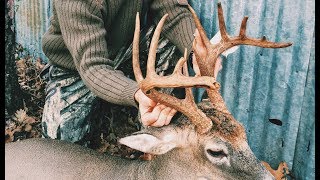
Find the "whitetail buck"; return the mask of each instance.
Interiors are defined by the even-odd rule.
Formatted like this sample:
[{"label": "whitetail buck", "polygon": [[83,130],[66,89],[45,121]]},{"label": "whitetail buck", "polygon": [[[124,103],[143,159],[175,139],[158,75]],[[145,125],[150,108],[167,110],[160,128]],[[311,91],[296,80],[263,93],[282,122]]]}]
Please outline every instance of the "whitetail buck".
[{"label": "whitetail buck", "polygon": [[[46,139],[32,139],[6,144],[5,151],[5,172],[6,179],[132,179],[162,179],[166,180],[173,179],[244,179],[248,180],[255,179],[275,179],[254,155],[247,142],[244,128],[229,112],[219,92],[219,84],[214,77],[214,64],[220,54],[233,46],[244,44],[269,48],[280,48],[290,46],[290,43],[279,43],[269,42],[265,38],[255,39],[247,37],[245,33],[247,17],[242,22],[239,36],[229,37],[226,31],[221,5],[218,4],[219,25],[222,39],[218,44],[212,45],[206,35],[194,11],[189,7],[195,19],[196,25],[208,52],[207,57],[203,59],[197,58],[200,72],[196,71],[196,77],[189,77],[186,71],[186,55],[179,60],[172,75],[161,77],[155,73],[155,59],[157,45],[161,30],[167,15],[161,19],[155,31],[150,47],[148,59],[146,79],[142,76],[139,63],[139,17],[137,13],[136,26],[134,37],[133,62],[135,77],[144,93],[154,100],[176,109],[184,115],[169,125],[160,128],[150,127],[124,138],[120,139],[120,143],[144,152],[159,155],[151,161],[130,160],[104,155],[84,147],[63,141]],[[186,87],[186,98],[182,100],[157,91],[156,88],[164,88],[167,87]],[[209,98],[195,105],[190,87],[205,87]]]}]

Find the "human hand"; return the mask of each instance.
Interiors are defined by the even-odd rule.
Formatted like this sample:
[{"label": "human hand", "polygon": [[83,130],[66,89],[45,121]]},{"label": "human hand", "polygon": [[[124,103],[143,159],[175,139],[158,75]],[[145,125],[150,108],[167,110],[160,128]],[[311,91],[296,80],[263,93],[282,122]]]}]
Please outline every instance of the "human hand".
[{"label": "human hand", "polygon": [[141,121],[143,125],[148,126],[161,127],[170,123],[172,118],[175,114],[177,112],[176,110],[172,108],[156,102],[154,101],[148,97],[139,89],[135,94],[135,98],[136,100],[139,104],[139,109],[141,116]]},{"label": "human hand", "polygon": [[[192,46],[194,53],[192,59],[192,60],[194,67],[194,68],[198,68],[197,59],[205,59],[207,56],[208,51],[207,50],[203,42],[199,33],[198,29],[197,28],[194,34],[195,38],[193,44],[193,48]],[[214,77],[217,78],[218,73],[222,68],[222,60],[219,56],[215,62]],[[199,70],[195,70],[196,72],[200,72]]]}]

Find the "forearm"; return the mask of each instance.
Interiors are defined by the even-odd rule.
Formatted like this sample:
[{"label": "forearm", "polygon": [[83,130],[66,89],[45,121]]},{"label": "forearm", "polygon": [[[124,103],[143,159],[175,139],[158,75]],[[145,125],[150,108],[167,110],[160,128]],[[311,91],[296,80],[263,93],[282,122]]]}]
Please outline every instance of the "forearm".
[{"label": "forearm", "polygon": [[80,68],[80,75],[87,86],[91,91],[99,97],[109,102],[121,105],[125,105],[136,106],[134,96],[135,92],[139,89],[136,82],[128,78],[118,71],[112,70],[104,66],[98,65],[100,66],[94,66],[94,65],[87,68]]}]

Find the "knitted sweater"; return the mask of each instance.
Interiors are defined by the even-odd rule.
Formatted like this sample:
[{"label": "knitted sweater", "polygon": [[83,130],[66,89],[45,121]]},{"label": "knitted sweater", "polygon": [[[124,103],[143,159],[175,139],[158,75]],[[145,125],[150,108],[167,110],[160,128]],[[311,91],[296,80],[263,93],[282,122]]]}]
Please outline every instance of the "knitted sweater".
[{"label": "knitted sweater", "polygon": [[[136,106],[134,95],[139,88],[136,82],[128,78],[120,71],[113,69],[113,59],[119,49],[127,43],[132,41],[135,23],[135,14],[142,11],[142,0],[53,0],[53,14],[50,27],[43,37],[42,47],[51,64],[58,65],[71,70],[77,70],[83,81],[90,90],[99,97],[109,102],[121,105],[127,105]],[[148,4],[149,10],[156,24],[164,14],[168,13],[169,15],[163,29],[162,34],[178,47],[182,53],[185,47],[190,51],[192,46],[193,36],[195,28],[194,22],[190,13],[187,7],[180,2],[187,3],[187,0],[149,0]]]}]

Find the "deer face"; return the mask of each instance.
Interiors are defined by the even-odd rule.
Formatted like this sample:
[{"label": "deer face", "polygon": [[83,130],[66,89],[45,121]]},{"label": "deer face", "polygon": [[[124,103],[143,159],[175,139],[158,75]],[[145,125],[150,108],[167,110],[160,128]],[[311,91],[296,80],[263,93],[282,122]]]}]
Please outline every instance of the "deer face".
[{"label": "deer face", "polygon": [[229,177],[225,179],[274,179],[272,175],[268,172],[258,159],[254,155],[245,139],[239,139],[239,145],[241,146],[236,147],[230,142],[225,140],[218,137],[214,137],[205,142],[205,147],[204,147],[206,158],[212,163],[212,167],[223,173],[222,177]]},{"label": "deer face", "polygon": [[[152,160],[155,164],[159,159],[166,162],[166,165],[175,169],[182,165],[185,170],[185,172],[188,177],[197,176],[197,178],[210,179],[273,179],[273,176],[269,173],[255,156],[251,150],[246,140],[245,134],[242,136],[237,136],[232,139],[225,137],[228,130],[220,130],[218,126],[213,127],[210,131],[204,134],[199,134],[196,129],[195,125],[191,123],[186,116],[181,116],[180,118],[173,121],[170,125],[160,128],[150,127],[119,140],[119,142],[137,150],[147,153],[161,155]],[[204,111],[209,109],[202,109],[210,102],[205,100],[199,104],[199,108]],[[240,123],[238,129],[244,130]]]}]

